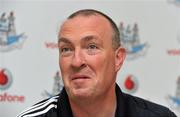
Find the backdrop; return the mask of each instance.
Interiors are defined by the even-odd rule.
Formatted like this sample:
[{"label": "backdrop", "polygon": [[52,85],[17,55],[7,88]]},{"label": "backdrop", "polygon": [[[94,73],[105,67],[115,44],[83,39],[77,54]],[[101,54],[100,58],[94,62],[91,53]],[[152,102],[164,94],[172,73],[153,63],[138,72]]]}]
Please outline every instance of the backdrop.
[{"label": "backdrop", "polygon": [[123,91],[166,106],[173,110],[180,117],[180,35],[180,0],[123,0],[119,1],[97,0],[81,0],[41,1],[30,0],[26,1],[10,0],[1,0],[0,3],[0,117],[13,117],[26,108],[36,103],[41,100],[56,94],[60,91],[63,85],[59,71],[58,60],[57,35],[60,24],[64,21],[66,17],[75,11],[84,8],[93,8],[101,11],[107,14],[115,21],[119,28],[123,45],[127,51],[127,58],[122,68],[118,74],[117,82],[121,87]]}]

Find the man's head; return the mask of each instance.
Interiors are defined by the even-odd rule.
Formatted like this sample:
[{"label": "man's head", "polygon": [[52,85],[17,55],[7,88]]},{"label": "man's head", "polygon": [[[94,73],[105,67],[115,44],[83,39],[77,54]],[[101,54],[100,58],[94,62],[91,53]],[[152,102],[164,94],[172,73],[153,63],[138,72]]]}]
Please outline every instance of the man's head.
[{"label": "man's head", "polygon": [[92,10],[81,10],[69,16],[67,20],[63,24],[59,32],[59,39],[58,43],[60,52],[59,63],[65,87],[68,94],[70,98],[75,99],[96,98],[101,96],[110,95],[114,90],[115,85],[116,75],[122,64],[124,60],[125,56],[125,50],[120,47],[120,42],[118,29],[114,22],[107,16],[102,13],[98,11]]}]

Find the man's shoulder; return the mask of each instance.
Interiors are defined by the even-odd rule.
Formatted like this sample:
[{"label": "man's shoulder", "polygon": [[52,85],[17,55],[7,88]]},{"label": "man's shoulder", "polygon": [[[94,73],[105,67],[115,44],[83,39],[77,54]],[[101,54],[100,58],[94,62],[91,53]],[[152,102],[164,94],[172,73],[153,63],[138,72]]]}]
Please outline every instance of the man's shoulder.
[{"label": "man's shoulder", "polygon": [[155,103],[149,101],[138,97],[127,94],[123,94],[126,101],[125,104],[126,102],[127,108],[132,112],[130,112],[133,116],[137,115],[141,117],[146,117],[144,116],[153,117],[176,117],[176,115],[166,107]]},{"label": "man's shoulder", "polygon": [[39,103],[36,104],[28,108],[19,114],[17,117],[47,117],[47,115],[51,116],[56,117],[55,115],[56,115],[57,104],[59,96],[54,96],[50,98],[49,98],[39,102]]}]

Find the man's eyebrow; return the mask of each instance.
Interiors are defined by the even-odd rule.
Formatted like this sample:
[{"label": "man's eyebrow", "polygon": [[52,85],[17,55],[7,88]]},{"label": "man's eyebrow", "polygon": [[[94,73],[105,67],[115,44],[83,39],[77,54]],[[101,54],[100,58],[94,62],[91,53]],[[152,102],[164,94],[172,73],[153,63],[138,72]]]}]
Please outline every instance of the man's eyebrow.
[{"label": "man's eyebrow", "polygon": [[101,40],[97,39],[98,37],[90,35],[88,36],[86,36],[81,39],[84,41],[94,41],[92,40],[96,41],[100,41]]},{"label": "man's eyebrow", "polygon": [[58,44],[61,42],[68,43],[72,43],[66,38],[62,37],[58,39]]}]

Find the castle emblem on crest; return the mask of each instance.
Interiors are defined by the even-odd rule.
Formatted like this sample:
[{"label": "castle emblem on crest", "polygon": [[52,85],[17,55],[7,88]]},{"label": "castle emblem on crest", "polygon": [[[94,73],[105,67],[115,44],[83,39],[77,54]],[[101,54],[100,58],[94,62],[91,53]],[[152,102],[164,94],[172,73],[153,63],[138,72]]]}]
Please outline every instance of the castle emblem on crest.
[{"label": "castle emblem on crest", "polygon": [[59,72],[56,72],[55,76],[52,78],[54,78],[54,82],[52,92],[51,93],[46,90],[44,91],[42,95],[44,95],[42,96],[46,98],[47,97],[51,97],[56,95],[60,93],[63,88],[64,85],[62,79],[59,74]]},{"label": "castle emblem on crest", "polygon": [[0,17],[0,52],[6,52],[12,50],[16,48],[21,48],[23,44],[24,40],[25,42],[26,36],[25,37],[24,33],[18,34],[16,32],[15,21],[15,17],[13,12],[9,12],[11,13],[7,16],[6,17],[6,13],[2,13],[2,15]]},{"label": "castle emblem on crest", "polygon": [[175,109],[180,112],[180,77],[178,77],[177,81],[176,92],[175,96],[168,95],[167,99],[172,109]]},{"label": "castle emblem on crest", "polygon": [[122,22],[121,22],[119,26],[120,36],[120,38],[122,42],[122,46],[126,49],[127,54],[127,58],[129,61],[129,59],[131,60],[139,57],[140,56],[145,55],[146,52],[148,48],[149,47],[147,43],[140,43],[140,39],[139,34],[138,24],[136,22],[132,28],[130,25],[126,25],[128,26],[126,28]]}]

